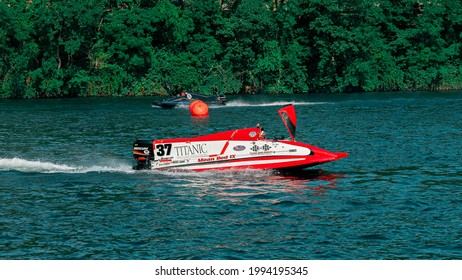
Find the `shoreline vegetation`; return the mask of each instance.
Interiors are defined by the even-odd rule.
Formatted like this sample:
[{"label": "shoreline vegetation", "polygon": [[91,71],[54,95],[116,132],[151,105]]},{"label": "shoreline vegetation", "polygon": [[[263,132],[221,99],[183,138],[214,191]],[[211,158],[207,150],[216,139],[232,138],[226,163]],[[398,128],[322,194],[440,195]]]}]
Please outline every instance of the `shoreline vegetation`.
[{"label": "shoreline vegetation", "polygon": [[0,98],[25,98],[168,95],[167,82],[175,93],[183,90],[207,93],[243,94],[256,93],[305,93],[452,90],[462,89],[462,4],[460,0],[377,0],[333,1],[315,0],[153,0],[92,0],[82,1],[60,0],[0,0]]}]

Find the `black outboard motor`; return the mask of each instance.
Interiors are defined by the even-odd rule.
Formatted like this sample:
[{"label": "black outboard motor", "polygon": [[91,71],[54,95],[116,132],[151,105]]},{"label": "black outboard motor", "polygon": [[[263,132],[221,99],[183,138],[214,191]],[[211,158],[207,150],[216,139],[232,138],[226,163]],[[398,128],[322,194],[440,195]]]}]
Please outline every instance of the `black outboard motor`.
[{"label": "black outboard motor", "polygon": [[149,169],[151,168],[151,161],[154,160],[153,141],[154,140],[136,140],[133,145],[133,157],[135,161],[136,159],[136,165],[132,168],[136,170]]}]

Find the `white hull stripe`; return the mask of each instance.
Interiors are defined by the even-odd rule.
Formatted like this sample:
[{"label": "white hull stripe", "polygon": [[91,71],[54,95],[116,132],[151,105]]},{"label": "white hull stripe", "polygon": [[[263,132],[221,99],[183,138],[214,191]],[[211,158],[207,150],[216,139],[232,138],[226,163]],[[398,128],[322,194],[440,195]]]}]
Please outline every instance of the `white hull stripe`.
[{"label": "white hull stripe", "polygon": [[274,164],[287,162],[304,161],[306,158],[290,158],[288,159],[283,159],[261,160],[252,160],[233,162],[228,161],[220,163],[221,162],[211,163],[206,163],[208,164],[200,163],[191,165],[183,166],[173,166],[169,168],[188,170],[200,169],[219,168],[224,168],[248,166],[253,166],[267,164]]}]

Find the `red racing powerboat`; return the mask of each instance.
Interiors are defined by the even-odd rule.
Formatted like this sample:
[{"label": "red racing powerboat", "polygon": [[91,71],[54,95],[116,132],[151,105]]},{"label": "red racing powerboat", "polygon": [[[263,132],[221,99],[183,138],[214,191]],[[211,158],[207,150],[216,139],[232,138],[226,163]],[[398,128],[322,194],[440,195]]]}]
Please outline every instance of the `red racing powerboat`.
[{"label": "red racing powerboat", "polygon": [[133,145],[133,157],[136,162],[134,169],[186,170],[197,171],[235,169],[273,169],[284,170],[301,169],[337,160],[349,155],[344,152],[332,152],[307,144],[295,141],[296,123],[296,113],[293,105],[287,105],[278,111],[292,139],[266,139],[262,128],[258,127],[252,128],[243,128],[189,138],[180,138],[149,140],[137,140]]}]

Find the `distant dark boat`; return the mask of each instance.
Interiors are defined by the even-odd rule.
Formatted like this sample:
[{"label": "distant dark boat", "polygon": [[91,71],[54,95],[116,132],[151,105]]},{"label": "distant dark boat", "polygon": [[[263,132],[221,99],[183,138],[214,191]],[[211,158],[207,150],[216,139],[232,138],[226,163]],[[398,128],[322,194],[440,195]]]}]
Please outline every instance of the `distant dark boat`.
[{"label": "distant dark boat", "polygon": [[226,96],[222,94],[217,94],[209,95],[197,93],[183,92],[177,96],[175,96],[160,102],[152,102],[152,106],[164,108],[172,108],[180,106],[189,106],[192,101],[199,100],[203,101],[209,105],[225,105],[226,100]]}]

